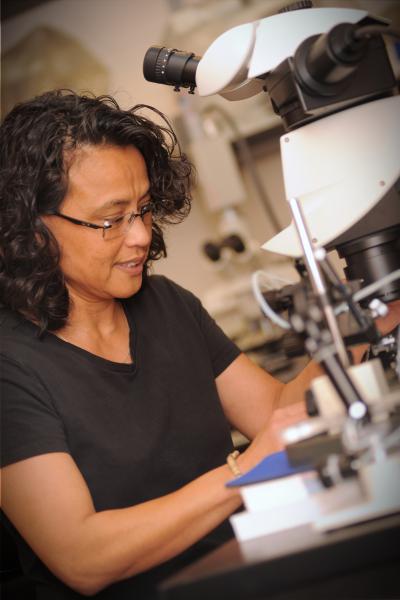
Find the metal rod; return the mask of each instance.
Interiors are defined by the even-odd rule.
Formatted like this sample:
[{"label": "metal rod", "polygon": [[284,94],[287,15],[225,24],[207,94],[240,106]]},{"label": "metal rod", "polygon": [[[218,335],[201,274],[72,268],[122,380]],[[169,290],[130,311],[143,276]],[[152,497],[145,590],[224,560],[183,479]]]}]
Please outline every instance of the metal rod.
[{"label": "metal rod", "polygon": [[336,319],[333,309],[329,302],[326,287],[321,273],[319,264],[314,255],[314,248],[311,241],[311,237],[306,224],[300,203],[297,198],[290,198],[289,203],[295,226],[303,249],[304,257],[313,290],[320,300],[321,305],[326,321],[327,325],[332,337],[333,342],[343,367],[349,367],[349,359]]},{"label": "metal rod", "polygon": [[342,295],[352,315],[363,332],[366,336],[369,343],[374,343],[379,340],[379,335],[374,325],[372,320],[368,318],[356,303],[351,292],[341,280],[331,263],[324,248],[318,248],[314,254],[325,274],[336,288]]}]

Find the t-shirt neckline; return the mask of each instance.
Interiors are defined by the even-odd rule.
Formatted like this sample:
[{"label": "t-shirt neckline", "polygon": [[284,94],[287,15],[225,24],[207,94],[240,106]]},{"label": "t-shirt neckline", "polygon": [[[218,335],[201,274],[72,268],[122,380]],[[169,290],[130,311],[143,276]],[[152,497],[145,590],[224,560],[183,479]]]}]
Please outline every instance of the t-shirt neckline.
[{"label": "t-shirt neckline", "polygon": [[46,336],[56,344],[61,345],[68,348],[75,353],[85,357],[87,359],[109,369],[134,373],[138,367],[137,338],[137,329],[135,324],[133,315],[128,310],[124,300],[120,300],[123,310],[128,322],[129,330],[129,342],[132,361],[131,363],[123,363],[115,362],[92,353],[91,352],[80,347],[61,338],[54,333],[49,331],[46,332]]}]

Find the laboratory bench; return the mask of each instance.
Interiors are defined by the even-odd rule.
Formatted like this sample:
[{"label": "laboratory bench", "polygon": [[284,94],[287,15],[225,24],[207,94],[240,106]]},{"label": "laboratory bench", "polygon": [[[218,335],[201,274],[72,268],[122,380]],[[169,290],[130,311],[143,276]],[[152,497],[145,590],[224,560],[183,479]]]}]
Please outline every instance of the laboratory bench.
[{"label": "laboratory bench", "polygon": [[160,588],[160,597],[164,600],[292,600],[344,600],[357,599],[392,600],[400,598],[400,514],[326,533],[321,533],[306,525],[253,539],[244,543],[233,539],[164,582]]}]

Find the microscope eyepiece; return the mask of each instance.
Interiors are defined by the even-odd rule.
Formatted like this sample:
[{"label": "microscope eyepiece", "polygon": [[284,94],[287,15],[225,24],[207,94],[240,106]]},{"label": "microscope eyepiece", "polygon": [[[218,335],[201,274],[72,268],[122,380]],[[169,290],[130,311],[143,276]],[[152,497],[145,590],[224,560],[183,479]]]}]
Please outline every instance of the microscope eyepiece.
[{"label": "microscope eyepiece", "polygon": [[200,58],[193,53],[182,51],[161,46],[152,46],[146,52],[143,63],[143,72],[145,79],[152,82],[174,86],[177,91],[182,87],[189,88],[189,93],[193,93],[196,86],[196,71]]}]

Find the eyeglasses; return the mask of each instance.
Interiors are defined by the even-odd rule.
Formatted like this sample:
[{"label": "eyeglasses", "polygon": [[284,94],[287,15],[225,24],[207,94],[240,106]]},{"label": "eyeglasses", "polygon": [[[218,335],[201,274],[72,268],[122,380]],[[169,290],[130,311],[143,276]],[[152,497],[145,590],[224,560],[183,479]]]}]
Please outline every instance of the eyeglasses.
[{"label": "eyeglasses", "polygon": [[58,212],[52,213],[52,216],[57,216],[75,224],[95,229],[102,229],[103,233],[103,239],[110,240],[125,235],[130,229],[137,217],[140,217],[144,225],[148,226],[152,224],[154,207],[154,203],[150,202],[142,206],[138,213],[130,212],[120,216],[104,220],[102,225],[95,224],[90,222],[80,220]]}]

